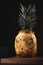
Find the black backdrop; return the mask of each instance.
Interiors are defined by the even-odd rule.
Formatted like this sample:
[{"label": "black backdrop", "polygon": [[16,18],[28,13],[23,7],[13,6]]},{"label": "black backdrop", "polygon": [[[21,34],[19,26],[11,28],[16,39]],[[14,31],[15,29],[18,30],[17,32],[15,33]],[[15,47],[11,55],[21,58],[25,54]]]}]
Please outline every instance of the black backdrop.
[{"label": "black backdrop", "polygon": [[0,57],[6,57],[15,56],[15,52],[14,49],[13,44],[15,37],[17,34],[19,30],[18,23],[18,17],[19,7],[19,3],[21,3],[27,7],[31,2],[32,6],[35,2],[36,6],[37,12],[37,21],[36,28],[34,30],[37,38],[38,44],[38,52],[37,56],[40,56],[38,57],[43,56],[43,0],[14,0],[14,2],[12,1],[0,1]]}]

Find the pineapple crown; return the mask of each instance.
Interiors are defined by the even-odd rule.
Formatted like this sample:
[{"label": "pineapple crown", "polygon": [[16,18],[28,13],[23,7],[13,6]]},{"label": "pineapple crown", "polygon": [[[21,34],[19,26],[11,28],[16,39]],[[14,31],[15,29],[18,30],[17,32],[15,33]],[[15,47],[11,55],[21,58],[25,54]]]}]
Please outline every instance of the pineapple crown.
[{"label": "pineapple crown", "polygon": [[36,12],[35,5],[31,6],[31,4],[27,7],[29,8],[24,7],[21,3],[20,6],[21,6],[20,9],[19,15],[19,19],[18,23],[19,21],[19,26],[23,29],[27,29],[32,30],[34,26],[36,23]]}]

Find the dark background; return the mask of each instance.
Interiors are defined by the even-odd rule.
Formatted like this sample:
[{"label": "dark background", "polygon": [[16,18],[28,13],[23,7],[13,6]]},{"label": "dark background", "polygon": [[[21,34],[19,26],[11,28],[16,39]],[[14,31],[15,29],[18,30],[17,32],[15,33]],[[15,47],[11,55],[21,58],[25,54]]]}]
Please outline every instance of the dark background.
[{"label": "dark background", "polygon": [[33,5],[35,2],[36,6],[37,12],[36,10],[37,14],[37,22],[36,26],[34,30],[37,38],[38,44],[37,42],[38,46],[38,52],[37,56],[39,57],[43,56],[43,0],[14,0],[14,2],[12,1],[0,1],[0,58],[4,57],[8,57],[15,56],[15,51],[13,46],[14,42],[13,44],[16,34],[17,36],[18,30],[19,32],[18,21],[18,17],[19,7],[19,3],[21,3],[25,6],[27,7],[30,3],[31,4]]}]

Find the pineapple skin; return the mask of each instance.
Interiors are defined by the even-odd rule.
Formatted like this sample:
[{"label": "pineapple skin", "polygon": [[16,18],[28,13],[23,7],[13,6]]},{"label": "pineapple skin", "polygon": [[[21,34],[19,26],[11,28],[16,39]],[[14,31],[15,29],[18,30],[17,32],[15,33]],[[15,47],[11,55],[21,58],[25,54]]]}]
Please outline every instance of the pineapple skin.
[{"label": "pineapple skin", "polygon": [[14,46],[16,53],[17,56],[22,57],[35,57],[37,53],[37,40],[35,35],[34,32],[27,30],[23,30],[19,31],[19,32],[15,39]]}]

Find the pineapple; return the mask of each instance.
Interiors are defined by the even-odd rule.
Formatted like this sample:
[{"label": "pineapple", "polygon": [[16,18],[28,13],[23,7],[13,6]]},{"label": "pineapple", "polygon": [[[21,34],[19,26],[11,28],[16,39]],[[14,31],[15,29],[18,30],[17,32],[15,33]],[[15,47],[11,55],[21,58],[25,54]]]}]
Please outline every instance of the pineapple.
[{"label": "pineapple", "polygon": [[21,8],[20,8],[19,21],[18,20],[19,24],[19,25],[21,28],[17,36],[15,37],[14,46],[17,56],[22,57],[35,57],[35,56],[37,53],[37,40],[35,35],[32,29],[33,29],[34,26],[36,22],[36,13],[35,4],[32,8],[31,3],[28,7],[28,8],[25,7],[21,4],[20,3]]}]

